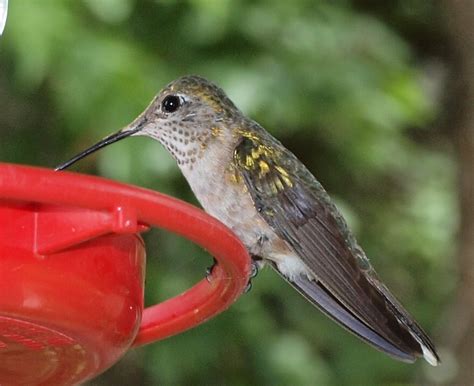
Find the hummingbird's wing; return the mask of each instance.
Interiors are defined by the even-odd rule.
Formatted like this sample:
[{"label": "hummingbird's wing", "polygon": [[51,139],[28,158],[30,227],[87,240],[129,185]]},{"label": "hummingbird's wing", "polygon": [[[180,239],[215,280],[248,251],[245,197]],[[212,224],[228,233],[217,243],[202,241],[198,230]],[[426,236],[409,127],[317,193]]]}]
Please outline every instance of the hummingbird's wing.
[{"label": "hummingbird's wing", "polygon": [[418,355],[423,357],[434,366],[440,361],[429,338],[378,278],[365,255],[350,232],[346,224],[324,189],[297,158],[272,137],[263,138],[252,133],[242,133],[242,137],[234,151],[233,164],[244,181],[261,216],[301,259],[314,277],[301,275],[285,278],[314,304],[345,327],[377,348],[401,360],[414,361]]}]

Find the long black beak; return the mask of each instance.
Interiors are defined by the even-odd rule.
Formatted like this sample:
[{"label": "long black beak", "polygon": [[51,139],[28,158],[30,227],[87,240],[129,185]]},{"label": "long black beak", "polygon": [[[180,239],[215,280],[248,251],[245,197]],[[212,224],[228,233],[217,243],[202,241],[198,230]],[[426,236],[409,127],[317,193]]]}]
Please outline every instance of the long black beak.
[{"label": "long black beak", "polygon": [[55,168],[55,171],[59,171],[67,168],[81,159],[89,155],[102,148],[120,140],[129,136],[137,132],[143,128],[147,121],[144,117],[139,117],[139,118],[121,130],[104,138],[100,141],[94,145],[81,152],[69,160],[60,165]]}]

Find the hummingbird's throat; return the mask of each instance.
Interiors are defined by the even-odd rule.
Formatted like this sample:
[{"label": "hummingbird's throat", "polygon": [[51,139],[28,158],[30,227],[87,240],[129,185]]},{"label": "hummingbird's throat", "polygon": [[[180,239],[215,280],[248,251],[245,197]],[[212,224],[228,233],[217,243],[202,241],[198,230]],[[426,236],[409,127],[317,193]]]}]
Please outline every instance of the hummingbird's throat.
[{"label": "hummingbird's throat", "polygon": [[193,128],[176,126],[173,125],[163,130],[163,128],[146,132],[147,134],[160,142],[171,154],[181,168],[192,168],[198,161],[204,157],[208,150],[217,139],[222,137],[223,130],[217,127],[213,127],[209,129],[203,130]]},{"label": "hummingbird's throat", "polygon": [[195,137],[195,136],[176,133],[169,134],[163,131],[158,139],[162,145],[166,148],[176,161],[180,167],[192,167],[203,154],[204,149]]}]

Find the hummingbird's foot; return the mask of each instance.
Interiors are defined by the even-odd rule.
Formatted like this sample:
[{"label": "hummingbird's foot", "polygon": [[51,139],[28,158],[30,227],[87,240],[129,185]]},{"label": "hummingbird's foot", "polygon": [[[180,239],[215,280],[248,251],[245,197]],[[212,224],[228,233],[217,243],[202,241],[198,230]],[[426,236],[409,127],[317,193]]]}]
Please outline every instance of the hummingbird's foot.
[{"label": "hummingbird's foot", "polygon": [[252,279],[256,277],[258,275],[260,267],[259,264],[259,262],[257,261],[252,260],[251,265],[251,270],[250,279]]},{"label": "hummingbird's foot", "polygon": [[[254,279],[258,274],[260,269],[261,263],[261,259],[258,257],[253,257],[251,264],[251,271],[249,276],[249,280],[244,290],[244,294],[250,291],[252,287],[252,279]],[[217,261],[214,257],[212,265],[207,268],[206,269],[206,278],[208,282],[210,282],[211,276],[214,268],[218,263]]]},{"label": "hummingbird's foot", "polygon": [[248,293],[251,290],[252,286],[252,279],[253,279],[257,276],[259,272],[260,266],[261,265],[259,260],[262,260],[258,257],[253,257],[251,264],[251,271],[247,285],[244,290],[244,293]]},{"label": "hummingbird's foot", "polygon": [[214,268],[217,264],[218,264],[216,259],[214,258],[213,257],[213,261],[212,265],[206,268],[206,278],[209,283],[210,281],[211,275]]},{"label": "hummingbird's foot", "polygon": [[245,294],[249,292],[250,292],[250,291],[252,288],[252,284],[251,280],[249,280],[245,288],[244,289],[243,293]]}]

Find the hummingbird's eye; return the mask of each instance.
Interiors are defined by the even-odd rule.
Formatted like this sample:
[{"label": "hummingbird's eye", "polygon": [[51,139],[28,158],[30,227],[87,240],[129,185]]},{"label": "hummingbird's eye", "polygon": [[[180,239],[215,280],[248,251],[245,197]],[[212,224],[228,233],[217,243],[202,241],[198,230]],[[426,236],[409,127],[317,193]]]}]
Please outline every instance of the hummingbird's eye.
[{"label": "hummingbird's eye", "polygon": [[175,112],[181,105],[181,100],[178,96],[174,95],[168,95],[163,99],[162,104],[162,109],[164,112],[171,113]]}]

